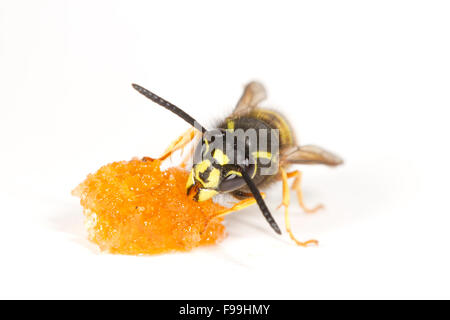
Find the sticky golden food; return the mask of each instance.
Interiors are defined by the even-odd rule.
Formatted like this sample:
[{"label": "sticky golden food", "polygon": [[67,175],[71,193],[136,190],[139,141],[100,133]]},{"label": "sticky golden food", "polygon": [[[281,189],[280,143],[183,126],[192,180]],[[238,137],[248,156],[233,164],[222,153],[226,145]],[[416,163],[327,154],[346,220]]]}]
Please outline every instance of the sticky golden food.
[{"label": "sticky golden food", "polygon": [[116,162],[104,166],[95,173],[90,175],[72,193],[80,198],[86,220],[86,226],[90,240],[99,245],[100,249],[111,253],[130,254],[154,254],[177,250],[186,251],[198,246],[216,243],[224,237],[225,229],[222,224],[223,218],[214,217],[215,213],[219,212],[225,208],[211,201],[196,202],[186,196],[186,182],[189,174],[183,169],[174,167],[164,171],[160,170],[161,161],[148,159]]}]

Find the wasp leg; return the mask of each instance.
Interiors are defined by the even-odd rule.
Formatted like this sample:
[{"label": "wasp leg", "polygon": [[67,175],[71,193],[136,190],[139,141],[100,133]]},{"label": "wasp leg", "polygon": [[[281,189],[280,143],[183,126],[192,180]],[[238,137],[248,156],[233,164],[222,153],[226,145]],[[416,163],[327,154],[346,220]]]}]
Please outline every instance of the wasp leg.
[{"label": "wasp leg", "polygon": [[[250,206],[256,203],[256,199],[252,197],[253,198],[249,198],[242,200],[235,204],[231,207],[224,210],[215,215],[215,217],[222,217],[236,211],[238,211]],[[264,199],[266,196],[262,191],[261,195]]]},{"label": "wasp leg", "polygon": [[190,159],[191,159],[194,152],[195,151],[191,148],[188,153],[188,155],[187,153],[181,162],[180,165],[181,168],[186,169],[186,168],[188,165]]},{"label": "wasp leg", "polygon": [[280,167],[281,176],[282,174],[283,192],[283,198],[282,202],[280,206],[284,206],[285,210],[285,220],[286,230],[288,233],[290,237],[297,245],[305,247],[309,245],[309,244],[313,244],[318,245],[318,241],[316,240],[310,240],[303,242],[297,240],[293,234],[291,228],[290,220],[289,215],[289,209],[288,209],[290,202],[290,192],[288,182],[288,175],[284,169]]},{"label": "wasp leg", "polygon": [[[193,145],[189,148],[189,152],[185,155],[180,164],[180,168],[181,167],[185,169],[189,166],[187,165],[192,165],[193,156],[195,148],[195,146],[199,140],[200,136],[200,134],[196,133],[193,138],[192,140],[194,141]],[[182,154],[184,150],[183,148],[182,152]]]},{"label": "wasp leg", "polygon": [[170,156],[176,151],[184,147],[188,144],[194,139],[196,132],[195,133],[195,128],[190,128],[170,144],[168,148],[164,151],[163,155],[158,159],[160,160],[164,160]]},{"label": "wasp leg", "polygon": [[287,174],[287,178],[290,178],[295,177],[294,181],[292,185],[292,189],[296,191],[297,195],[298,202],[301,208],[307,213],[314,213],[318,210],[323,208],[323,204],[320,204],[311,209],[306,207],[303,201],[303,195],[301,187],[301,184],[302,172],[295,170],[295,171],[288,173]]},{"label": "wasp leg", "polygon": [[[256,203],[256,199],[252,198],[248,198],[240,201],[232,206],[232,207],[225,209],[214,215],[209,219],[204,228],[204,230],[206,230],[210,222],[214,219],[222,217],[234,212],[241,210],[252,205]],[[264,199],[267,196],[262,191],[261,195]]]}]

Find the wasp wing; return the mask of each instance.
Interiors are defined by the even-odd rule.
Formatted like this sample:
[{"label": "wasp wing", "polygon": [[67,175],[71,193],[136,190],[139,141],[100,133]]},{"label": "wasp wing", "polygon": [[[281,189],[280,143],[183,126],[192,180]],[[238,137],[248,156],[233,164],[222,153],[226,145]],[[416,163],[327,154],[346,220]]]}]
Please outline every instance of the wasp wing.
[{"label": "wasp wing", "polygon": [[261,101],[265,100],[267,96],[266,91],[264,87],[261,83],[253,81],[246,85],[243,94],[239,100],[233,112],[233,117],[237,117],[242,116],[247,114],[258,105]]},{"label": "wasp wing", "polygon": [[330,166],[335,166],[339,165],[343,163],[342,159],[336,155],[320,147],[312,145],[307,145],[303,146],[296,146],[282,152],[281,162],[295,164],[324,164]]}]

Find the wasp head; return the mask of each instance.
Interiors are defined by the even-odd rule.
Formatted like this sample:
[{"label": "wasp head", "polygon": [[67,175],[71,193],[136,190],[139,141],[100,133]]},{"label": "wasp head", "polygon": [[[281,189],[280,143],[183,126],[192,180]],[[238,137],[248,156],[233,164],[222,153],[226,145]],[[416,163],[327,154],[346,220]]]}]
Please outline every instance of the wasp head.
[{"label": "wasp head", "polygon": [[[197,201],[204,201],[209,199],[219,193],[233,191],[243,187],[246,183],[242,177],[241,173],[237,168],[234,158],[236,151],[233,143],[223,143],[221,134],[219,133],[212,137],[206,134],[196,150],[194,160],[194,164],[189,176],[186,186],[188,194],[194,193],[193,199]],[[255,169],[255,165],[246,165],[245,170],[254,174]]]}]

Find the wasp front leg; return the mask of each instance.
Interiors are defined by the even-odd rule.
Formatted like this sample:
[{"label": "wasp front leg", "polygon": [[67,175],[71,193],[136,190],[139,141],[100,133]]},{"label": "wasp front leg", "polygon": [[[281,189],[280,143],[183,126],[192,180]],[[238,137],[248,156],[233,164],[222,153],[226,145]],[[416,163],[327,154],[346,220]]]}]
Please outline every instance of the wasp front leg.
[{"label": "wasp front leg", "polygon": [[195,128],[190,128],[170,144],[168,148],[164,151],[163,155],[158,159],[162,161],[166,159],[169,157],[176,151],[183,148],[191,142],[194,138],[196,134]]},{"label": "wasp front leg", "polygon": [[298,245],[306,247],[307,246],[311,244],[317,245],[319,241],[315,240],[310,240],[303,242],[300,241],[296,239],[292,232],[291,227],[289,215],[290,193],[288,182],[288,175],[284,169],[280,168],[283,186],[283,198],[282,202],[280,206],[284,206],[285,212],[285,218],[286,230],[288,233],[291,239]]},{"label": "wasp front leg", "polygon": [[[192,140],[192,144],[188,149],[188,151],[184,156],[181,162],[180,163],[180,167],[185,169],[193,165],[193,157],[195,149],[195,147],[200,140],[201,136],[201,134],[196,132]],[[181,154],[183,157],[183,151],[184,153],[185,149],[182,149]]]},{"label": "wasp front leg", "polygon": [[[248,198],[240,201],[236,203],[231,207],[223,210],[216,214],[215,217],[222,217],[229,214],[234,212],[239,211],[252,205],[256,203],[256,199],[252,197],[253,198]],[[265,193],[261,192],[262,199],[266,197]]]}]

